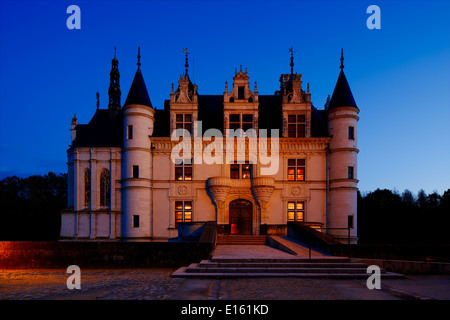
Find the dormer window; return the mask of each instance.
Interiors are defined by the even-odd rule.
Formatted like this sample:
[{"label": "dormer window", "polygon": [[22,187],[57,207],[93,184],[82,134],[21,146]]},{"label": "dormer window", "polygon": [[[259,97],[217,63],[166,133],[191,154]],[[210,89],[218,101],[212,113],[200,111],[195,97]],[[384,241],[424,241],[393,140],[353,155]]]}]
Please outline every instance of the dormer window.
[{"label": "dormer window", "polygon": [[288,137],[293,138],[304,138],[306,135],[306,119],[305,115],[288,115]]},{"label": "dormer window", "polygon": [[241,129],[244,131],[246,131],[253,128],[253,115],[251,114],[230,114],[229,126],[229,130],[230,129],[234,130]]},{"label": "dormer window", "polygon": [[192,114],[176,114],[176,129],[185,129],[191,133],[192,133]]}]

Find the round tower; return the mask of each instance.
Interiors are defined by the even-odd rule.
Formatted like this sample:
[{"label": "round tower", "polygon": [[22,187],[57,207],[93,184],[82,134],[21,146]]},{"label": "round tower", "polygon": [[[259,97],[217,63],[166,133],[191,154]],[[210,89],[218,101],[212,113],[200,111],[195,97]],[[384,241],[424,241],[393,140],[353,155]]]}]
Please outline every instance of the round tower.
[{"label": "round tower", "polygon": [[122,212],[121,230],[122,238],[127,239],[131,238],[143,240],[152,238],[151,217],[151,145],[149,137],[153,134],[155,112],[152,106],[143,77],[140,67],[140,49],[138,52],[138,67],[126,100],[123,109],[123,127],[122,174]]},{"label": "round tower", "polygon": [[358,115],[359,111],[354,99],[343,70],[343,53],[341,50],[341,60],[340,73],[331,99],[328,106],[328,131],[331,138],[329,149],[328,165],[329,175],[329,194],[327,208],[327,233],[341,236],[346,239],[350,234],[350,243],[357,243],[357,237],[357,155],[359,151],[357,148],[357,123],[359,119]]}]

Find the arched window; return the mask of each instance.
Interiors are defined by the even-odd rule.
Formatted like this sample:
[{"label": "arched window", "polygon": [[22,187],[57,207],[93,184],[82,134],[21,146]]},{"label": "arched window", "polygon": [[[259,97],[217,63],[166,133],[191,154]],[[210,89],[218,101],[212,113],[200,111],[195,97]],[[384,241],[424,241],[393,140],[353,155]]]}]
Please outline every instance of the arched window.
[{"label": "arched window", "polygon": [[91,204],[91,175],[90,170],[88,167],[84,172],[84,207],[88,208]]},{"label": "arched window", "polygon": [[110,206],[111,186],[110,179],[110,174],[108,170],[104,169],[101,174],[100,179],[100,206],[104,207],[109,206]]}]

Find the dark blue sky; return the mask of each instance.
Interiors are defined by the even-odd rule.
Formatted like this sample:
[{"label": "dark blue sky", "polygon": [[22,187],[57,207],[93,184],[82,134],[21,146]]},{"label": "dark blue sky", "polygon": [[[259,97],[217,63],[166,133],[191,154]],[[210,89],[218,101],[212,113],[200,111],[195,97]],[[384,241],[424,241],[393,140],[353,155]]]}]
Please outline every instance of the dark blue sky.
[{"label": "dark blue sky", "polygon": [[[164,100],[169,98],[171,83],[176,83],[184,69],[184,47],[190,51],[190,73],[201,94],[223,94],[225,81],[231,83],[235,67],[247,67],[251,83],[257,80],[259,94],[271,94],[279,88],[279,75],[290,71],[288,47],[295,49],[295,71],[302,74],[304,83],[309,82],[313,104],[321,110],[328,94],[332,94],[339,72],[340,49],[344,48],[346,75],[361,113],[358,128],[359,161],[358,166],[359,189],[363,192],[381,188],[417,191],[422,188],[428,193],[436,190],[441,193],[450,187],[450,1],[165,1],[0,1],[0,176],[37,174],[66,171],[66,151],[70,142],[70,122],[75,112],[80,123],[88,123],[96,109],[96,91],[100,92],[101,108],[106,108],[110,67],[116,45],[123,104],[136,69],[137,46],[141,46],[141,67],[153,105],[162,109]],[[67,6],[77,4],[81,10],[81,30],[69,30],[66,26]],[[367,7],[374,4],[381,8],[381,30],[370,30],[366,27]]]}]

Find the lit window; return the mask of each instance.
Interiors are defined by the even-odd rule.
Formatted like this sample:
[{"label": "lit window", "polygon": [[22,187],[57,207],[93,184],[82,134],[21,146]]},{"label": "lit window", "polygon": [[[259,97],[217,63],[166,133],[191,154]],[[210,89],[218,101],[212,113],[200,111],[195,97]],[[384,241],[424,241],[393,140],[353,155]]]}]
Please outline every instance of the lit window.
[{"label": "lit window", "polygon": [[175,180],[178,181],[184,181],[182,180],[188,181],[192,180],[192,160],[189,159],[182,162],[183,163],[177,164],[175,166]]},{"label": "lit window", "polygon": [[288,137],[297,138],[303,138],[307,135],[305,135],[306,129],[306,119],[305,115],[288,115]]},{"label": "lit window", "polygon": [[248,163],[243,163],[245,164],[231,164],[230,167],[230,178],[233,179],[250,179],[251,177],[252,168],[252,164]]},{"label": "lit window", "polygon": [[176,227],[180,222],[192,222],[192,201],[175,201],[175,223]]},{"label": "lit window", "polygon": [[246,163],[241,165],[242,171],[241,169],[242,175],[242,179],[250,179],[251,177],[251,164]]},{"label": "lit window", "polygon": [[304,214],[305,210],[304,209],[304,202],[302,201],[289,201],[288,204],[288,221],[304,221]]},{"label": "lit window", "polygon": [[239,176],[240,171],[239,166],[240,168],[239,164],[231,164],[230,167],[230,178],[233,179],[239,179],[240,174]]},{"label": "lit window", "polygon": [[288,181],[305,181],[305,159],[288,159]]}]

